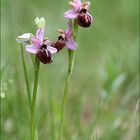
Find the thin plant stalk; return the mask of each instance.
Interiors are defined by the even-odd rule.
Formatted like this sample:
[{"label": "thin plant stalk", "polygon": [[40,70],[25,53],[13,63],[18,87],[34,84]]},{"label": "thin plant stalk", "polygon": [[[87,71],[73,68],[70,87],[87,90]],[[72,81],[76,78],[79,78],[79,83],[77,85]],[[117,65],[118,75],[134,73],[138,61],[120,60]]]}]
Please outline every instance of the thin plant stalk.
[{"label": "thin plant stalk", "polygon": [[36,58],[35,57],[36,61],[35,59],[36,65],[36,67],[34,69],[35,73],[34,84],[33,95],[32,99],[31,114],[31,140],[35,140],[37,133],[37,128],[35,122],[35,109],[36,103],[37,91],[38,83],[39,69],[40,63],[38,59]]},{"label": "thin plant stalk", "polygon": [[29,86],[29,82],[28,79],[26,66],[25,62],[24,53],[23,45],[21,44],[20,43],[21,49],[21,56],[23,68],[25,80],[27,92],[29,105],[31,111],[31,94]]},{"label": "thin plant stalk", "polygon": [[[129,140],[130,140],[134,139],[136,132],[137,127],[139,127],[139,125],[136,121],[137,117],[138,114],[136,114],[140,112],[139,111],[140,99],[138,99],[138,100],[135,107],[132,119],[129,127],[128,132],[124,138],[124,139]],[[139,115],[138,118],[139,120]]]},{"label": "thin plant stalk", "polygon": [[47,85],[48,89],[48,94],[49,92],[48,97],[49,108],[50,116],[50,130],[51,140],[55,140],[55,123],[54,112],[53,97],[52,90],[52,86],[50,85],[54,85],[52,83],[52,78],[51,80],[50,74],[51,73],[47,72],[48,76],[47,74],[48,79],[47,77],[48,81],[47,82],[48,87]]},{"label": "thin plant stalk", "polygon": [[[30,90],[29,86],[30,88],[28,78],[26,65],[24,55],[24,51],[23,46],[24,45],[20,44],[21,48],[21,56],[23,68],[25,80],[27,93],[28,97],[29,106],[30,110],[30,113],[32,113],[32,107],[31,94]],[[35,128],[35,132],[36,138],[38,134],[37,131],[36,126]],[[35,67],[36,69],[35,64],[33,60],[33,57],[31,56],[32,57],[32,61],[34,66],[34,69]],[[32,130],[31,129],[31,131],[32,131]]]},{"label": "thin plant stalk", "polygon": [[[54,112],[53,105],[53,99],[52,94],[49,94],[49,103],[50,109],[51,123],[51,139],[54,140],[55,140],[55,135],[54,122],[54,115],[53,110]],[[50,93],[52,93],[51,91]]]},{"label": "thin plant stalk", "polygon": [[[62,106],[61,114],[60,123],[58,138],[58,140],[62,140],[63,139],[62,136],[63,127],[64,117],[64,112],[66,103],[67,95],[69,91],[71,78],[73,69],[74,68],[75,58],[75,51],[68,50],[69,58],[68,70],[67,75],[65,86],[64,91]],[[77,38],[78,28],[78,26],[76,20],[74,20],[73,25],[73,38],[76,43]]]}]

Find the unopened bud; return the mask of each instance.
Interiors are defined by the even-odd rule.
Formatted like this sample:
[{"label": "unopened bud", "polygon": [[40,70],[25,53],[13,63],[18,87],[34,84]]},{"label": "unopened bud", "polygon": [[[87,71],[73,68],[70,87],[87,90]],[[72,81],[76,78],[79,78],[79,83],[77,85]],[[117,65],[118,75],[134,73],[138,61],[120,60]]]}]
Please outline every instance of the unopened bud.
[{"label": "unopened bud", "polygon": [[16,40],[17,40],[17,42],[25,44],[30,44],[31,39],[32,35],[31,33],[26,33],[24,34],[20,35],[22,36],[18,36]]},{"label": "unopened bud", "polygon": [[46,24],[44,17],[38,18],[40,17],[36,17],[35,22],[35,23],[37,26],[37,28],[45,28],[45,24]]}]

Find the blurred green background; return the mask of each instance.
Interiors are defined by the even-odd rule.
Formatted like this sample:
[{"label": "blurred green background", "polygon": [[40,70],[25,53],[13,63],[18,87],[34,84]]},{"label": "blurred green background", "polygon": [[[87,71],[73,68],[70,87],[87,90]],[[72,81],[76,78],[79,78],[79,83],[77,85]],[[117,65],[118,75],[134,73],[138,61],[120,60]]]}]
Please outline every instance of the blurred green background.
[{"label": "blurred green background", "polygon": [[[139,81],[138,77],[139,73],[139,47],[139,11],[139,0],[91,0],[90,14],[94,16],[95,21],[91,27],[87,29],[80,28],[78,36],[78,48],[76,52],[76,61],[73,73],[71,86],[67,101],[65,121],[64,124],[64,140],[138,140],[138,114],[136,105],[138,102],[139,94]],[[1,124],[2,122],[1,136],[2,140],[30,140],[30,118],[24,77],[21,60],[20,46],[16,41],[16,37],[23,33],[30,32],[35,33],[36,28],[34,22],[35,17],[39,16],[40,17],[44,16],[47,22],[46,30],[46,34],[51,41],[56,40],[58,33],[55,31],[60,28],[66,29],[67,21],[63,16],[63,13],[69,9],[68,0],[1,0],[1,97]],[[57,140],[61,107],[65,80],[67,71],[68,57],[67,50],[65,49],[54,56],[54,62],[50,65],[41,65],[39,81],[39,85],[37,101],[37,111],[36,111],[39,134],[39,140]],[[26,61],[28,72],[31,89],[33,85],[33,69],[29,54],[25,52]]]}]

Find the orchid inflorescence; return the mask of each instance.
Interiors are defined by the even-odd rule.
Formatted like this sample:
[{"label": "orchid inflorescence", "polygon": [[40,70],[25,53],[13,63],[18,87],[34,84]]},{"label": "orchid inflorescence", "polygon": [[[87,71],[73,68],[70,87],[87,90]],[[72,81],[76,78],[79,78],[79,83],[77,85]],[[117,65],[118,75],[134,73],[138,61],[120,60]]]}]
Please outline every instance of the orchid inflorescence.
[{"label": "orchid inflorescence", "polygon": [[[66,100],[66,96],[69,90],[71,77],[75,59],[75,51],[77,48],[76,40],[78,31],[78,26],[83,27],[85,28],[90,26],[93,21],[93,20],[92,16],[88,13],[89,5],[90,7],[90,2],[83,2],[82,4],[81,0],[74,0],[69,2],[69,3],[72,8],[72,9],[64,13],[64,17],[68,19],[68,26],[66,30],[59,29],[58,32],[59,34],[57,40],[53,41],[50,41],[45,35],[45,30],[46,22],[44,18],[44,17],[39,18],[39,17],[35,18],[35,23],[37,28],[36,31],[36,36],[31,33],[26,33],[21,35],[17,37],[17,43],[18,41],[21,45],[21,52],[23,67],[26,85],[28,95],[31,114],[31,140],[35,140],[35,137],[39,137],[37,135],[37,125],[35,119],[35,107],[37,92],[38,81],[39,71],[40,62],[44,64],[49,64],[53,62],[53,60],[52,55],[53,55],[60,52],[63,48],[67,48],[68,49],[69,59],[67,76],[64,91],[62,107],[60,121],[60,126],[58,136],[58,140],[62,140],[62,135],[61,135],[63,128],[64,108]],[[28,83],[28,76],[24,58],[23,51],[23,45],[21,44],[25,44],[25,50],[29,53],[34,55],[32,56],[31,54],[31,58],[35,58],[35,59],[36,60],[32,59],[34,66],[34,85],[32,97],[30,93],[30,88]]]},{"label": "orchid inflorescence", "polygon": [[68,27],[66,31],[59,29],[58,31],[60,35],[59,35],[57,40],[52,42],[46,37],[44,37],[45,31],[45,27],[46,23],[44,17],[39,18],[38,16],[35,20],[35,23],[37,27],[36,33],[35,37],[32,33],[27,33],[20,35],[22,36],[17,37],[17,40],[19,43],[26,44],[26,51],[32,54],[35,54],[36,56],[39,60],[41,62],[44,64],[52,63],[53,60],[52,57],[53,54],[57,53],[65,47],[73,51],[75,51],[77,47],[76,43],[73,38],[73,34],[72,19],[76,19],[78,25],[82,27],[88,27],[92,24],[91,23],[93,20],[92,16],[87,12],[89,8],[90,4],[90,2],[83,2],[82,4],[81,0],[72,0],[74,1],[70,1],[69,3],[72,8],[72,9],[64,13],[64,17],[70,20],[68,22]]}]

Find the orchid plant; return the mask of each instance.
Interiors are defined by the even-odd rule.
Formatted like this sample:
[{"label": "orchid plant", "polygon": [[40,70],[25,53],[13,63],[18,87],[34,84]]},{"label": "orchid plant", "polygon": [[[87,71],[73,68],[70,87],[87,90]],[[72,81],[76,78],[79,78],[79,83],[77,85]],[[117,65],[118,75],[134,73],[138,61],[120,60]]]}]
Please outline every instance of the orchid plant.
[{"label": "orchid plant", "polygon": [[[17,37],[17,42],[21,44],[21,50],[23,67],[26,85],[28,96],[31,114],[31,140],[39,139],[38,138],[37,131],[37,127],[35,119],[35,108],[37,92],[38,82],[39,70],[40,62],[44,64],[49,64],[53,62],[52,54],[53,55],[57,53],[64,48],[68,48],[69,60],[68,69],[66,81],[65,86],[61,112],[60,125],[58,137],[58,140],[62,140],[63,138],[63,123],[65,111],[66,100],[69,89],[71,78],[75,60],[75,50],[77,49],[77,45],[76,43],[78,31],[78,26],[84,27],[85,28],[90,26],[93,20],[93,17],[88,13],[89,5],[90,7],[90,2],[86,2],[82,3],[81,0],[74,0],[69,2],[69,3],[72,8],[72,9],[64,13],[64,17],[68,19],[68,27],[66,30],[58,29],[59,35],[57,40],[52,42],[46,37],[45,36],[44,38],[46,21],[45,21],[44,17],[39,18],[38,16],[35,20],[35,23],[37,28],[35,37],[32,33],[26,33],[21,35]],[[32,97],[30,91],[26,66],[23,50],[23,44],[25,45],[25,49],[31,56],[34,67],[34,85]]]}]

